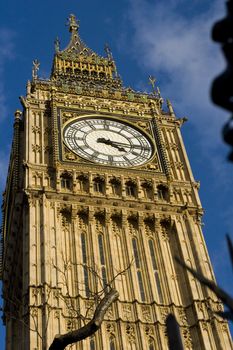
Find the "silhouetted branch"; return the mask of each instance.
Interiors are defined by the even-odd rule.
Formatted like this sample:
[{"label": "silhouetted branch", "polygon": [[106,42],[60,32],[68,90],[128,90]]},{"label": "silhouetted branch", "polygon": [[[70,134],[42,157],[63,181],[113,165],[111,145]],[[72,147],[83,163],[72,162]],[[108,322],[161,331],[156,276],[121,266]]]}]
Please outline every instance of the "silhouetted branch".
[{"label": "silhouetted branch", "polygon": [[111,289],[105,296],[97,306],[92,320],[84,326],[79,329],[72,331],[62,335],[56,335],[49,349],[50,350],[64,350],[66,346],[73,343],[78,342],[90,336],[96,332],[100,327],[103,320],[106,312],[112,303],[118,299],[119,293],[115,289]]},{"label": "silhouetted branch", "polygon": [[169,314],[166,319],[166,325],[168,338],[169,350],[183,350],[183,347],[180,332],[179,325],[174,315],[170,314]]},{"label": "silhouetted branch", "polygon": [[226,236],[227,240],[228,248],[230,255],[232,267],[233,269],[233,245],[231,240],[228,234]]},{"label": "silhouetted branch", "polygon": [[200,273],[191,268],[182,261],[177,257],[176,256],[176,261],[193,275],[196,279],[215,293],[216,295],[230,310],[231,317],[229,318],[229,313],[216,313],[223,316],[221,317],[224,317],[232,320],[233,316],[233,300],[229,294],[225,292],[222,288],[218,287],[214,282],[210,280],[205,277]]}]

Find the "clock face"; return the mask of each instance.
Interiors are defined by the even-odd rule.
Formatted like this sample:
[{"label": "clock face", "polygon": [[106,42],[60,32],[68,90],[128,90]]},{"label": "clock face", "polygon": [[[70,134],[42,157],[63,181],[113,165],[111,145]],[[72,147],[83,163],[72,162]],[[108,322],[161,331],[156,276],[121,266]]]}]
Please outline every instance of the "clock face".
[{"label": "clock face", "polygon": [[151,140],[142,132],[138,129],[126,123],[103,117],[86,117],[71,122],[66,125],[63,132],[63,138],[64,142],[68,148],[79,156],[93,162],[108,165],[123,167],[137,166],[146,163],[153,155],[154,146]]}]

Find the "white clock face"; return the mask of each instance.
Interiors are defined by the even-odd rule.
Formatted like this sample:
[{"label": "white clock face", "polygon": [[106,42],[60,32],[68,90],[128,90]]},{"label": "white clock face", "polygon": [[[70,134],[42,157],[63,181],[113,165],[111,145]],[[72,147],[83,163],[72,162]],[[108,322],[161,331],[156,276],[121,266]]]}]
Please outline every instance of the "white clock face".
[{"label": "white clock face", "polygon": [[81,157],[90,161],[102,164],[122,167],[126,167],[142,165],[152,157],[154,148],[152,142],[144,133],[128,124],[112,119],[101,117],[84,117],[84,118],[73,121],[67,124],[64,129],[63,134],[64,142],[69,149]]}]

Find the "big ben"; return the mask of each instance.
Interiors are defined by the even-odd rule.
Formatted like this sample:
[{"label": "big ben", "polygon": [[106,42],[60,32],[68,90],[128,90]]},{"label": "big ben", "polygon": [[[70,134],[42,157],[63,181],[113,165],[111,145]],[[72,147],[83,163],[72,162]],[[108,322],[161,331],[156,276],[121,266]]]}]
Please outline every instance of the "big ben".
[{"label": "big ben", "polygon": [[79,24],[73,14],[69,16],[70,43],[62,50],[57,40],[50,79],[41,79],[38,74],[39,62],[34,60],[33,79],[27,83],[26,96],[21,98],[22,109],[15,112],[14,133],[6,188],[3,205],[2,254],[2,272],[4,307],[4,319],[6,326],[6,350],[47,350],[55,335],[79,328],[92,318],[100,294],[110,283],[119,293],[119,298],[109,309],[100,330],[93,336],[83,341],[72,345],[71,349],[84,350],[147,350],[168,349],[165,321],[169,312],[175,315],[180,327],[184,349],[233,349],[227,323],[215,311],[222,311],[222,305],[213,293],[203,286],[176,263],[175,256],[213,281],[214,276],[202,232],[202,209],[198,193],[199,185],[193,177],[180,130],[185,119],[177,118],[170,102],[164,103],[159,90],[154,88],[152,93],[141,93],[123,86],[110,50],[107,46],[105,58],[96,54],[80,39]]}]

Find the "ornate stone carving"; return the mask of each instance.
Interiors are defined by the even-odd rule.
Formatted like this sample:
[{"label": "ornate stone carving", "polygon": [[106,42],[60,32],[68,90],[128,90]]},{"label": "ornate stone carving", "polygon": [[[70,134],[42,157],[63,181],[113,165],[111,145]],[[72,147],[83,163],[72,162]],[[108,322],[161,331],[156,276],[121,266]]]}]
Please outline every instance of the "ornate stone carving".
[{"label": "ornate stone carving", "polygon": [[152,322],[151,312],[150,310],[150,306],[148,306],[144,305],[146,306],[141,306],[142,316],[144,321],[147,322]]},{"label": "ornate stone carving", "polygon": [[109,334],[115,336],[116,332],[116,330],[115,323],[111,322],[108,322],[106,325],[106,329]]},{"label": "ornate stone carving", "polygon": [[39,133],[40,135],[41,131],[41,128],[38,126],[32,126],[32,132],[35,133]]},{"label": "ornate stone carving", "polygon": [[178,309],[179,318],[181,326],[182,325],[188,326],[187,325],[187,317],[184,309]]},{"label": "ornate stone carving", "polygon": [[164,323],[165,323],[165,321],[170,311],[170,309],[168,307],[162,306],[160,307],[159,307],[161,318]]},{"label": "ornate stone carving", "polygon": [[32,144],[32,150],[33,152],[37,152],[37,153],[41,152],[41,146],[37,144]]},{"label": "ornate stone carving", "polygon": [[146,336],[150,339],[150,338],[154,338],[154,328],[155,327],[151,326],[146,325],[144,328]]},{"label": "ornate stone carving", "polygon": [[185,347],[187,350],[191,350],[192,348],[192,340],[190,332],[188,328],[187,327],[183,327],[185,328],[182,328],[182,333],[184,341]]},{"label": "ornate stone carving", "polygon": [[127,338],[130,343],[135,343],[136,339],[135,338],[135,329],[134,325],[128,323],[125,327],[125,330]]},{"label": "ornate stone carving", "polygon": [[122,306],[123,316],[124,320],[131,321],[132,321],[132,309],[130,304],[123,304]]}]

